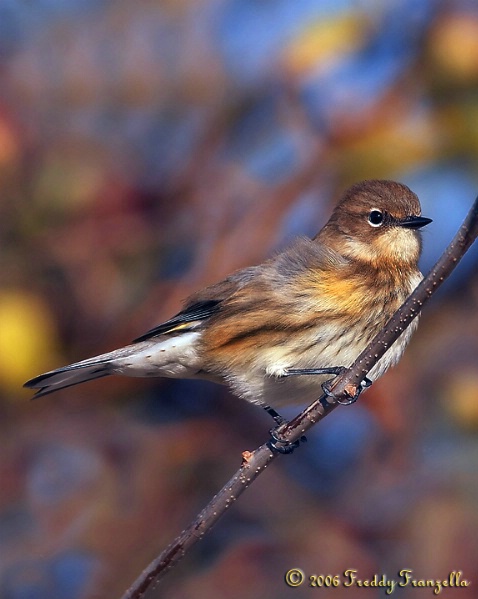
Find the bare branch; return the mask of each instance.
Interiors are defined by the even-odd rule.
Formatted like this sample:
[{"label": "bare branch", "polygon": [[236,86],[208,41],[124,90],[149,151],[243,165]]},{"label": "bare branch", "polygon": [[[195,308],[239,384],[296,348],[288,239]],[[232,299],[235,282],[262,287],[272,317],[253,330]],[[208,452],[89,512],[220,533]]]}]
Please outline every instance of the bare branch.
[{"label": "bare branch", "polygon": [[[279,429],[278,436],[285,441],[292,442],[298,439],[315,424],[321,420],[340,404],[336,400],[347,400],[372,368],[409,325],[418,315],[424,305],[452,272],[478,235],[478,197],[460,229],[435,266],[369,345],[358,357],[350,368],[343,374],[335,378],[332,386],[335,399],[324,394],[290,422]],[[153,589],[166,572],[178,562],[185,554],[215,523],[226,510],[264,470],[269,463],[278,457],[279,453],[274,453],[264,444],[251,453],[245,451],[241,467],[197,517],[143,572],[124,595],[122,599],[141,599],[147,591]]]}]

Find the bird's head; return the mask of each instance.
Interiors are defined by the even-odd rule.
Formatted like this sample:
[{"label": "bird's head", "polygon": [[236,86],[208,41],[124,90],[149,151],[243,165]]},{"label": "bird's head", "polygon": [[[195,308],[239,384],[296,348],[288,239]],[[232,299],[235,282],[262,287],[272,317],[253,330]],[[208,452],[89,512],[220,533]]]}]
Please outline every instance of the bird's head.
[{"label": "bird's head", "polygon": [[319,235],[318,240],[330,246],[344,256],[375,264],[386,263],[406,265],[416,265],[421,252],[421,234],[418,230],[432,221],[428,218],[422,217],[419,199],[407,186],[396,182],[380,180],[369,180],[357,184],[348,189],[336,207],[329,221]]}]

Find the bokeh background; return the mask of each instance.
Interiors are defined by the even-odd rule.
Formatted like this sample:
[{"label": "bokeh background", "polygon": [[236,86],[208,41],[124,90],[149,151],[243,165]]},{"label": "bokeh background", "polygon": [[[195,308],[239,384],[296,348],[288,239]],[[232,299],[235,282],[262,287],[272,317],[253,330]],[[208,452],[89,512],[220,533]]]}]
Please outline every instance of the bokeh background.
[{"label": "bokeh background", "polygon": [[[391,178],[407,183],[421,197],[424,214],[435,220],[424,233],[423,270],[428,271],[456,231],[478,191],[478,6],[473,0],[137,0],[125,3],[105,0],[0,0],[0,599],[98,599],[120,597],[145,565],[179,533],[239,466],[241,452],[265,441],[270,424],[268,416],[210,383],[110,378],[31,402],[21,383],[42,371],[115,348],[174,314],[187,294],[240,267],[259,262],[300,234],[312,235],[324,224],[335,201],[349,184],[365,178]],[[286,588],[283,576],[287,569],[300,566],[306,574],[337,574],[354,567],[362,578],[412,568],[417,578],[446,579],[451,570],[462,570],[472,587],[442,591],[443,597],[476,598],[478,559],[478,251],[475,247],[424,313],[420,328],[400,365],[369,390],[354,407],[341,408],[308,435],[309,442],[293,455],[276,461],[153,594],[174,599],[297,598],[320,592],[322,597],[351,598],[357,590]],[[431,590],[404,589],[393,594],[401,598],[433,596]],[[362,589],[360,597],[379,597],[378,591]]]}]

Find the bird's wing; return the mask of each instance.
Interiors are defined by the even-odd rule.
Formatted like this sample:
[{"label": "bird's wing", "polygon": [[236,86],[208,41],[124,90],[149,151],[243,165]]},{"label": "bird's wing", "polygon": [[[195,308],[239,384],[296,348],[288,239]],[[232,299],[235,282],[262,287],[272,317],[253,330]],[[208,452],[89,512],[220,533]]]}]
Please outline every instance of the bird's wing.
[{"label": "bird's wing", "polygon": [[184,308],[175,316],[163,323],[153,328],[133,341],[135,343],[147,340],[163,334],[172,333],[178,331],[185,332],[197,327],[204,321],[218,313],[226,301],[239,290],[247,285],[254,277],[258,267],[250,267],[235,272],[225,279],[194,294],[187,299]]},{"label": "bird's wing", "polygon": [[222,300],[208,299],[209,300],[198,301],[188,306],[172,318],[148,331],[139,337],[133,340],[133,343],[141,342],[163,334],[175,332],[180,330],[183,331],[193,328],[206,319],[219,311]]}]

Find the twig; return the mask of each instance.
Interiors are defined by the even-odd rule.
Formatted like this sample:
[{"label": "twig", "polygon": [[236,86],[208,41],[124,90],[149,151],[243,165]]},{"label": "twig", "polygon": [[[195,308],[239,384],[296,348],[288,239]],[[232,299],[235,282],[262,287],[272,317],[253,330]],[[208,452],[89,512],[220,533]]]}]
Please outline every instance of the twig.
[{"label": "twig", "polygon": [[[452,272],[478,235],[478,197],[463,224],[435,266],[379,333],[345,373],[335,378],[332,386],[335,399],[346,401],[372,368],[409,325],[418,315],[423,306]],[[143,572],[124,595],[122,599],[141,599],[147,591],[155,587],[158,582],[215,523],[226,510],[280,453],[274,453],[264,444],[251,453],[245,451],[241,467],[197,517]],[[321,420],[340,404],[325,394],[279,430],[281,440],[292,442],[298,439],[315,424]]]}]

